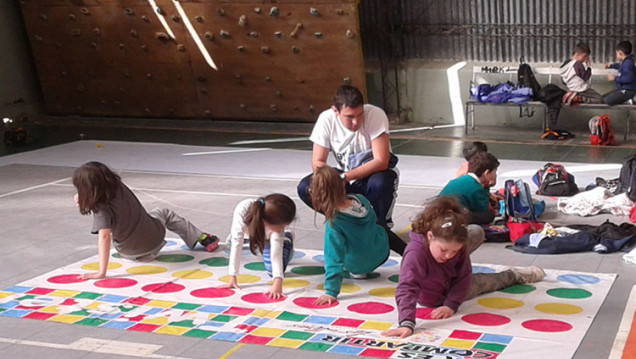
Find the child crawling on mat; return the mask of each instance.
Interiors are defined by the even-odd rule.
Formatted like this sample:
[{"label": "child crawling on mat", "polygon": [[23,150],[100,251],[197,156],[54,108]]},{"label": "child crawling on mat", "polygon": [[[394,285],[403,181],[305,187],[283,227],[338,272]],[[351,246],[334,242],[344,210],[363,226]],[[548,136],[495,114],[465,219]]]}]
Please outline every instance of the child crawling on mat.
[{"label": "child crawling on mat", "polygon": [[408,244],[403,257],[395,296],[398,309],[398,327],[384,331],[381,335],[404,338],[413,334],[416,322],[416,304],[434,308],[429,315],[433,319],[444,319],[453,315],[458,309],[462,302],[482,294],[501,289],[515,284],[536,282],[543,279],[544,271],[538,267],[513,268],[499,273],[473,273],[469,256],[470,252],[480,245],[471,243],[466,226],[467,221],[465,211],[454,197],[438,197],[429,203],[412,224],[411,240]]}]

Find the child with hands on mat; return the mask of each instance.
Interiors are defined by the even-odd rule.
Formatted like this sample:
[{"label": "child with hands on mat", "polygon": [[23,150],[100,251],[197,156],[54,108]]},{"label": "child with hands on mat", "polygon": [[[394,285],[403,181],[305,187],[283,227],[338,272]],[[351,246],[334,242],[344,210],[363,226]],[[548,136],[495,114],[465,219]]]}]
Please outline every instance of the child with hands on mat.
[{"label": "child with hands on mat", "polygon": [[330,304],[335,301],[340,291],[345,269],[349,272],[351,277],[355,279],[362,279],[388,259],[390,248],[389,242],[399,242],[404,245],[403,241],[389,229],[377,223],[375,213],[370,203],[362,194],[346,194],[345,179],[333,168],[327,165],[316,168],[309,189],[311,200],[315,210],[324,214],[325,218],[324,249],[324,256],[325,274],[324,285],[325,293],[316,299],[315,305]]},{"label": "child with hands on mat", "polygon": [[177,233],[191,249],[200,243],[208,253],[217,249],[219,240],[216,236],[203,232],[195,226],[171,210],[164,208],[156,208],[151,211],[147,212],[132,191],[122,182],[120,177],[105,165],[99,162],[88,162],[75,170],[72,180],[77,192],[74,199],[82,215],[93,214],[93,225],[91,233],[98,234],[98,248],[99,268],[97,272],[82,274],[80,279],[100,279],[106,276],[109,261],[111,240],[120,256],[127,259],[148,261],[154,259],[166,243],[164,239],[166,229]]},{"label": "child with hands on mat", "polygon": [[288,196],[276,193],[256,199],[247,199],[240,202],[235,208],[230,232],[228,239],[230,246],[230,254],[228,270],[230,278],[228,283],[219,287],[240,289],[237,280],[237,276],[239,272],[240,260],[244,239],[249,239],[249,247],[252,254],[262,253],[264,265],[268,275],[273,278],[272,284],[266,294],[273,299],[279,299],[282,295],[282,287],[284,272],[293,255],[293,234],[285,230],[296,217],[296,205]]},{"label": "child with hands on mat", "polygon": [[401,265],[398,284],[395,295],[398,312],[398,328],[386,330],[381,335],[403,338],[413,334],[416,322],[416,304],[434,308],[430,313],[431,319],[444,319],[452,316],[463,302],[484,293],[492,292],[519,283],[530,283],[542,280],[545,272],[539,267],[514,268],[498,273],[472,273],[472,269],[469,254],[479,246],[480,242],[472,240],[467,231],[465,211],[454,197],[438,197],[428,204],[412,224],[411,240],[407,246]]}]

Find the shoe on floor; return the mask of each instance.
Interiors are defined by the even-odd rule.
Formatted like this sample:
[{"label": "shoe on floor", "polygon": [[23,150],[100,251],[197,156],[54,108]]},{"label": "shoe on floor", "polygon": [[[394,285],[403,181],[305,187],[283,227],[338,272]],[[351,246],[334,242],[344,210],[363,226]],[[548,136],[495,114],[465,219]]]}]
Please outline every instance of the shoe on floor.
[{"label": "shoe on floor", "polygon": [[211,252],[217,249],[219,244],[220,239],[216,236],[214,235],[206,234],[206,238],[203,239],[199,241],[203,247],[204,247],[206,252]]},{"label": "shoe on floor", "polygon": [[535,266],[531,266],[527,267],[514,267],[509,269],[513,272],[518,283],[532,283],[540,281],[544,278],[545,274],[544,270],[542,268]]},{"label": "shoe on floor", "polygon": [[361,274],[356,274],[349,272],[349,276],[353,279],[367,279],[368,277],[369,276],[365,273]]}]

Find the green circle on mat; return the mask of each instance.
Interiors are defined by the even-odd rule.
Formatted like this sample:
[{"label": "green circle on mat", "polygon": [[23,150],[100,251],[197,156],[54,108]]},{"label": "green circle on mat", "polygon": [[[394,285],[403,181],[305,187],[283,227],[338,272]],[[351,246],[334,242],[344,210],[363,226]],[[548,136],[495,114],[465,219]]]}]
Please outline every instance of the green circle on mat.
[{"label": "green circle on mat", "polygon": [[244,268],[251,270],[258,271],[265,271],[265,267],[263,262],[253,262],[245,265]]},{"label": "green circle on mat", "polygon": [[[368,273],[366,278],[362,280],[368,279],[372,279],[377,278],[381,275],[379,273],[375,272],[370,272],[372,273]],[[347,270],[344,273],[344,277],[347,278],[352,279],[352,278]]]},{"label": "green circle on mat", "polygon": [[185,262],[193,260],[194,258],[193,256],[184,254],[170,254],[168,255],[161,255],[157,257],[156,258],[157,261],[162,262],[167,262],[174,263]]},{"label": "green circle on mat", "polygon": [[326,273],[324,267],[320,266],[302,266],[300,267],[296,267],[291,270],[292,273],[303,275],[318,275]]},{"label": "green circle on mat", "polygon": [[399,275],[397,274],[395,275],[393,275],[388,278],[389,281],[397,283],[399,282]]},{"label": "green circle on mat", "polygon": [[523,294],[531,292],[535,290],[536,289],[534,286],[522,284],[516,284],[505,288],[498,291],[507,293],[516,294]]},{"label": "green circle on mat", "polygon": [[118,254],[120,253],[115,253],[111,255],[113,256],[111,257],[116,258],[123,258]]},{"label": "green circle on mat", "polygon": [[229,264],[229,260],[227,258],[217,257],[214,257],[203,260],[200,261],[199,264],[207,265],[213,267],[219,267],[226,266]]},{"label": "green circle on mat", "polygon": [[546,291],[547,294],[554,297],[572,299],[578,299],[590,297],[592,295],[591,292],[582,289],[574,288],[553,288],[555,289],[550,289]]}]

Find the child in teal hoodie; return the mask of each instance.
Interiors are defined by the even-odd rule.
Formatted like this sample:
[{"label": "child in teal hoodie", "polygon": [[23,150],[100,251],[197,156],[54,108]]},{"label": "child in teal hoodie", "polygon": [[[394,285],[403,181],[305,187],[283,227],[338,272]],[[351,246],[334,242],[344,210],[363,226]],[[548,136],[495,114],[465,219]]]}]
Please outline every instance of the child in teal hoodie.
[{"label": "child in teal hoodie", "polygon": [[309,190],[312,202],[315,210],[325,215],[324,253],[325,273],[324,285],[325,293],[315,300],[316,305],[330,304],[335,301],[340,291],[345,269],[355,278],[362,278],[386,261],[389,255],[389,241],[402,241],[399,237],[387,228],[377,224],[375,214],[368,200],[362,194],[347,195],[345,191],[345,181],[336,170],[328,166],[322,166],[315,171]]}]

